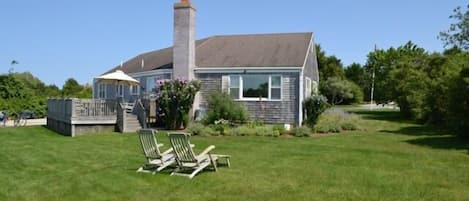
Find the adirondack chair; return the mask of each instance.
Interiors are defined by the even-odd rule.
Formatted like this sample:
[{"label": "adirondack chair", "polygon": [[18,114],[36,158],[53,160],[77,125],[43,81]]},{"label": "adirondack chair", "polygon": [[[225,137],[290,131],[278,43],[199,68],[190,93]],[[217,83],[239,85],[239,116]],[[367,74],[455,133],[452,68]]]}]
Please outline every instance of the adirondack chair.
[{"label": "adirondack chair", "polygon": [[172,147],[164,152],[160,152],[159,148],[163,146],[163,144],[158,144],[157,142],[156,133],[157,131],[153,129],[142,129],[138,131],[138,132],[141,145],[144,155],[148,161],[144,165],[137,170],[137,172],[143,172],[150,173],[154,174],[175,163],[175,159]]},{"label": "adirondack chair", "polygon": [[[168,133],[169,140],[174,152],[176,157],[177,167],[171,175],[185,176],[191,178],[208,166],[212,166],[215,171],[217,171],[217,160],[224,157],[227,162],[228,166],[230,166],[229,161],[229,155],[224,155],[212,154],[211,151],[216,147],[213,145],[211,145],[198,155],[195,155],[189,140],[191,134],[183,133]],[[189,173],[183,173],[188,171],[192,171]]]}]

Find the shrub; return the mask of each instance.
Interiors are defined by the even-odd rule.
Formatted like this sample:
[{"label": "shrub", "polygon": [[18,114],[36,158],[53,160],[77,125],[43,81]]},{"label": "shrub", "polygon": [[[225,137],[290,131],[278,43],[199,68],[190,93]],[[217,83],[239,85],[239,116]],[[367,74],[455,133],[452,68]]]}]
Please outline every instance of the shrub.
[{"label": "shrub", "polygon": [[357,124],[350,122],[345,122],[341,124],[341,129],[344,130],[348,130],[352,131],[354,130],[358,130],[358,128]]},{"label": "shrub", "polygon": [[259,120],[256,120],[248,122],[247,126],[253,128],[257,127],[264,126],[264,122],[263,122]]},{"label": "shrub", "polygon": [[359,117],[355,115],[347,113],[341,110],[332,110],[328,111],[323,114],[322,114],[314,128],[315,132],[320,133],[338,133],[342,131],[343,130],[359,130],[358,121],[359,121]]},{"label": "shrub", "polygon": [[219,132],[212,129],[211,127],[205,126],[203,130],[201,132],[200,136],[217,136],[221,134]]},{"label": "shrub", "polygon": [[192,107],[195,95],[199,91],[200,87],[200,82],[193,80],[194,81],[174,80],[168,80],[160,84],[160,92],[157,98],[157,102],[159,105],[164,115],[162,115],[165,125],[167,129],[179,129],[183,126],[186,126],[188,122],[188,113]]},{"label": "shrub", "polygon": [[273,132],[272,127],[268,126],[258,126],[254,128],[255,135],[258,136],[273,136]]},{"label": "shrub", "polygon": [[275,137],[279,137],[281,134],[279,130],[273,130],[272,132],[272,136]]},{"label": "shrub", "polygon": [[327,99],[323,96],[311,96],[303,101],[303,113],[305,114],[306,118],[304,122],[307,126],[313,127],[317,122],[318,118],[322,112],[323,113],[329,106],[328,102],[327,104]]},{"label": "shrub", "polygon": [[231,134],[234,136],[251,136],[255,135],[255,130],[250,127],[243,125],[244,126],[240,126],[235,128],[231,130]]},{"label": "shrub", "polygon": [[233,101],[229,95],[225,93],[216,92],[209,95],[208,100],[208,108],[207,113],[203,121],[205,125],[212,124],[216,121],[222,119],[227,120],[232,123],[244,123],[249,120],[247,109],[240,103]]},{"label": "shrub", "polygon": [[192,123],[194,124],[190,124],[187,129],[192,135],[201,135],[203,132],[205,128],[205,126],[201,124],[197,123]]},{"label": "shrub", "polygon": [[311,128],[304,126],[299,126],[301,127],[297,127],[293,129],[293,132],[296,137],[306,137],[310,135],[311,133]]},{"label": "shrub", "polygon": [[289,132],[285,129],[284,125],[276,124],[278,125],[274,125],[273,128],[273,132],[278,132],[279,135],[284,135],[288,133]]}]

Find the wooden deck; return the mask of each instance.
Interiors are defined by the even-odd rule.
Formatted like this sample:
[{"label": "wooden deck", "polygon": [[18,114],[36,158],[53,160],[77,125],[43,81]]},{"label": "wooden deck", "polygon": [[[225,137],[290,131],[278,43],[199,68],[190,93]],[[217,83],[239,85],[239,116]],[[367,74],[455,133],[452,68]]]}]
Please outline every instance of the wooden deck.
[{"label": "wooden deck", "polygon": [[47,127],[62,134],[74,136],[81,133],[97,131],[97,132],[106,130],[114,130],[117,121],[118,103],[116,100],[86,99],[79,99],[74,98],[70,99],[48,99],[47,122]]}]

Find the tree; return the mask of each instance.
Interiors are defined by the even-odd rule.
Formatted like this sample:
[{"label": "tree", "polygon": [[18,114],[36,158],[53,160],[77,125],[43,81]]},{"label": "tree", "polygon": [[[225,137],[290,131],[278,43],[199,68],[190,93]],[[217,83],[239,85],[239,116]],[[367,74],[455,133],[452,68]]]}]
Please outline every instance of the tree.
[{"label": "tree", "polygon": [[448,118],[448,123],[459,135],[469,139],[468,129],[469,131],[469,116],[466,114],[469,114],[469,66],[465,66],[461,71],[457,78],[453,84],[450,88],[449,92],[450,100],[448,106],[449,113]]},{"label": "tree", "polygon": [[326,56],[326,53],[324,52],[319,44],[318,43],[315,47],[317,54],[319,77],[324,80],[329,79],[327,78],[334,77],[345,78],[345,72],[344,74],[343,64],[342,64],[340,59],[339,59],[335,56]]},{"label": "tree", "polygon": [[92,98],[92,87],[89,85],[84,85],[82,88],[82,89],[77,95],[78,98],[88,99]]},{"label": "tree", "polygon": [[347,79],[354,82],[363,89],[365,86],[365,71],[360,64],[356,63],[353,63],[346,68],[345,69],[345,75]]},{"label": "tree", "polygon": [[[379,49],[369,53],[368,56],[367,62],[364,67],[365,73],[365,83],[364,90],[365,94],[370,94],[373,80],[374,82],[374,100],[379,103],[384,103],[392,101],[396,101],[397,96],[395,87],[400,81],[393,78],[390,72],[396,68],[419,67],[427,54],[424,49],[419,47],[410,41],[404,45],[397,48],[392,47],[387,50]],[[373,74],[376,76],[373,78]]]},{"label": "tree", "polygon": [[61,92],[60,90],[56,85],[52,84],[53,85],[49,85],[45,87],[45,94],[50,98],[55,97],[59,97],[61,96]]},{"label": "tree", "polygon": [[26,88],[24,84],[18,79],[11,74],[6,75],[0,75],[0,110],[6,110],[9,112],[9,116],[14,116],[18,115],[21,111],[32,108],[34,103],[32,103],[32,93],[30,89]]},{"label": "tree", "polygon": [[19,73],[12,73],[12,75],[18,79],[18,80],[24,84],[26,88],[31,89],[34,95],[37,96],[46,97],[46,94],[44,93],[46,88],[46,85],[39,79],[33,75],[29,72],[25,72]]},{"label": "tree", "polygon": [[[453,14],[448,17],[451,19],[457,20],[457,22],[450,25],[450,26],[449,30],[441,32],[440,31],[439,37],[444,43],[445,47],[451,45],[456,46],[465,50],[469,50],[469,9],[465,11],[462,10],[461,7],[457,7],[457,8],[453,10]],[[469,5],[466,7],[469,8]]]},{"label": "tree", "polygon": [[68,78],[63,86],[62,91],[62,96],[67,97],[78,97],[80,92],[84,89],[83,88],[75,79],[71,78]]},{"label": "tree", "polygon": [[349,99],[353,99],[354,95],[351,86],[351,82],[337,77],[332,77],[320,83],[320,88],[321,94],[323,94],[328,99],[329,103],[333,105],[342,103],[345,100]]}]

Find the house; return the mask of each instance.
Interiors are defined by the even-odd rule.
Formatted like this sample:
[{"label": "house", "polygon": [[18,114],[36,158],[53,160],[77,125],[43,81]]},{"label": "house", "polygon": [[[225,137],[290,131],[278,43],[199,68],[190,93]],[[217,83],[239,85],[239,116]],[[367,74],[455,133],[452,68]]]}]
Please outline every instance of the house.
[{"label": "house", "polygon": [[227,91],[233,99],[246,105],[252,118],[262,120],[267,123],[276,123],[298,125],[303,122],[302,109],[302,101],[310,95],[312,90],[317,90],[318,80],[318,69],[313,33],[288,33],[229,35],[216,36],[195,40],[195,19],[196,9],[190,1],[182,1],[174,4],[174,46],[141,54],[106,72],[121,70],[140,81],[140,86],[132,87],[121,86],[117,87],[95,82],[93,88],[94,98],[109,99],[120,97],[131,102],[143,95],[152,97],[157,93],[159,80],[168,79],[196,79],[201,81],[201,90],[197,96],[194,105],[195,110],[207,108],[207,95],[213,91]]}]

